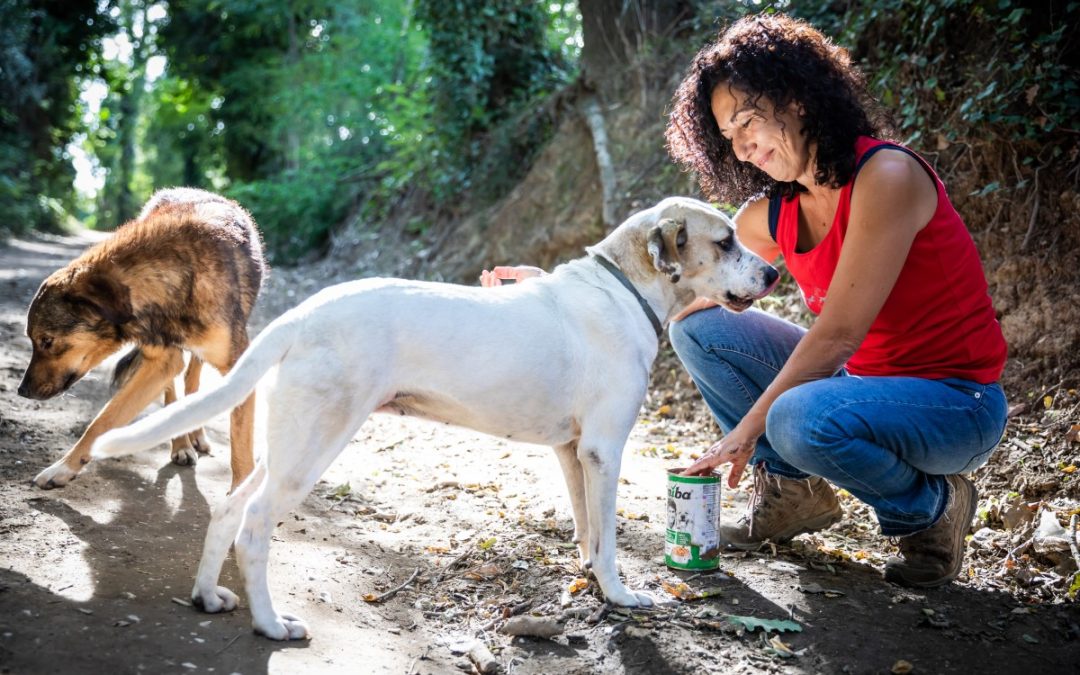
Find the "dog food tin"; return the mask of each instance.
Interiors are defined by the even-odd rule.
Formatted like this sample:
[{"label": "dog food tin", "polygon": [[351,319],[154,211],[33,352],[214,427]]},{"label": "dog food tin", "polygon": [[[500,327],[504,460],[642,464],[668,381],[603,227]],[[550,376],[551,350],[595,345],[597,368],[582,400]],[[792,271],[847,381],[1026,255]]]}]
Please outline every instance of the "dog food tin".
[{"label": "dog food tin", "polygon": [[686,476],[679,475],[684,469],[672,469],[668,471],[667,492],[667,523],[665,547],[665,563],[671,568],[689,570],[705,570],[717,568],[720,548],[719,536],[720,480],[718,475]]}]

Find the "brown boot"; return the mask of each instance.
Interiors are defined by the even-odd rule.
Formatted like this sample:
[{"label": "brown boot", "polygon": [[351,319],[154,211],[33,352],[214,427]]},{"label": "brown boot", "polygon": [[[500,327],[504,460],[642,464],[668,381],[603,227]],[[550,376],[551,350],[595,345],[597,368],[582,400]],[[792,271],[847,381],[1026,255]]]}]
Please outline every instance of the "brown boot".
[{"label": "brown boot", "polygon": [[827,482],[818,476],[805,479],[791,479],[768,474],[763,463],[759,463],[754,466],[753,486],[747,511],[734,525],[721,525],[719,533],[721,541],[731,547],[744,550],[755,550],[766,540],[776,543],[783,543],[800,534],[823,530],[841,519],[842,511],[834,492]]},{"label": "brown boot", "polygon": [[884,576],[887,581],[906,586],[929,588],[942,585],[954,579],[961,570],[966,537],[976,510],[977,492],[971,481],[961,475],[947,475],[946,479],[949,486],[948,503],[942,516],[928,529],[903,537],[898,541],[902,558],[892,557],[886,561]]}]

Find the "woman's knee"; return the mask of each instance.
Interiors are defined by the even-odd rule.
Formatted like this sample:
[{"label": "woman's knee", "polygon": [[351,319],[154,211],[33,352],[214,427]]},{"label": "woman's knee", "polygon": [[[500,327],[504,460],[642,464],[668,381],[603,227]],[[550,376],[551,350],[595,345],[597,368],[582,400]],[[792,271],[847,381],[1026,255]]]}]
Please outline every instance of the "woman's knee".
[{"label": "woman's knee", "polygon": [[766,418],[766,437],[774,450],[787,462],[804,470],[812,470],[816,467],[817,461],[824,449],[820,434],[814,433],[815,424],[828,412],[821,409],[820,397],[816,396],[809,386],[803,385],[791,389],[781,394],[771,405]]},{"label": "woman's knee", "polygon": [[706,319],[700,315],[704,312],[697,312],[686,317],[680,321],[671,324],[669,328],[669,335],[672,346],[679,358],[692,373],[698,370],[695,366],[707,355],[709,350],[702,346],[702,336],[705,326]]}]

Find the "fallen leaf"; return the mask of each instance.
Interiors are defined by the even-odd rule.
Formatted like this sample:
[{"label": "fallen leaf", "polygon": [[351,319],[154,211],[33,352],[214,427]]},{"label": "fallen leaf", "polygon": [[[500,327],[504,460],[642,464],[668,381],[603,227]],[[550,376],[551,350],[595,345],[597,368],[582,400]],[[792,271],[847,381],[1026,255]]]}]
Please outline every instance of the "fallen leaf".
[{"label": "fallen leaf", "polygon": [[779,635],[774,635],[768,642],[769,646],[773,651],[774,653],[783,658],[792,658],[796,656],[796,654],[788,645],[781,641]]},{"label": "fallen leaf", "polygon": [[497,565],[493,563],[488,563],[467,572],[462,576],[474,580],[487,580],[502,574],[502,569]]},{"label": "fallen leaf", "polygon": [[842,591],[831,589],[826,589],[815,582],[799,585],[799,590],[805,593],[816,594],[823,594],[827,597],[833,598],[845,595]]},{"label": "fallen leaf", "polygon": [[761,619],[749,616],[727,615],[727,620],[731,623],[746,630],[748,632],[752,632],[760,628],[767,632],[775,631],[778,632],[790,631],[795,632],[801,632],[801,625],[796,622],[788,620],[781,620]]},{"label": "fallen leaf", "polygon": [[667,592],[673,596],[681,600],[686,601],[702,599],[721,595],[722,591],[721,587],[711,587],[698,590],[694,590],[685,583],[671,584],[667,582],[661,582],[661,587]]},{"label": "fallen leaf", "polygon": [[575,594],[589,586],[588,580],[584,578],[575,578],[569,585],[567,589],[571,594]]},{"label": "fallen leaf", "polygon": [[914,670],[913,664],[908,661],[901,659],[894,663],[890,671],[895,675],[903,675],[910,673]]},{"label": "fallen leaf", "polygon": [[331,494],[332,497],[342,500],[349,496],[352,492],[350,483],[346,482],[336,487]]}]

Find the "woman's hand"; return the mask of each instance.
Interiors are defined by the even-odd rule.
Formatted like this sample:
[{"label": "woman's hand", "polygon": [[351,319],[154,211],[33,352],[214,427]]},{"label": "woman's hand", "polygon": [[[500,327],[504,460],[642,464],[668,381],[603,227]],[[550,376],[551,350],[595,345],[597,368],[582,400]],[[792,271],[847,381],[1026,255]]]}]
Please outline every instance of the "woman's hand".
[{"label": "woman's hand", "polygon": [[711,473],[715,467],[727,463],[732,463],[728,478],[728,486],[734,490],[754,452],[760,433],[749,432],[741,422],[729,433],[716,443],[712,445],[704,456],[684,471],[682,475],[705,475]]},{"label": "woman's hand", "polygon": [[676,322],[695,312],[717,306],[719,304],[707,298],[700,297],[695,299],[695,300],[671,319]]},{"label": "woman's hand", "polygon": [[541,268],[530,266],[496,266],[491,271],[483,270],[480,277],[480,282],[481,286],[486,288],[502,285],[502,280],[511,280],[515,282],[519,282],[546,274]]}]

